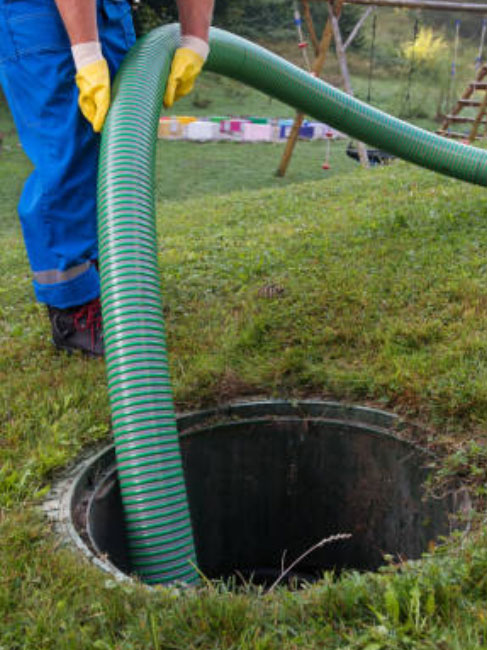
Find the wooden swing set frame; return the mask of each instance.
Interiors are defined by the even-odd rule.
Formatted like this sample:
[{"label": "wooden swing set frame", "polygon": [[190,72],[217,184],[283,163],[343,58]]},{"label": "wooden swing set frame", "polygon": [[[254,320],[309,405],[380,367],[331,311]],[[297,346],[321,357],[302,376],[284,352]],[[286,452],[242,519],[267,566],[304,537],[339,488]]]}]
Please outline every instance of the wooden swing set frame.
[{"label": "wooden swing set frame", "polygon": [[[353,95],[353,91],[347,64],[346,51],[349,46],[357,35],[367,19],[376,7],[387,7],[407,9],[419,9],[475,13],[487,15],[487,4],[466,3],[441,0],[300,0],[302,11],[315,57],[311,69],[311,73],[319,77],[322,71],[333,39],[335,40],[335,49],[345,90],[348,94]],[[344,44],[339,25],[339,20],[344,4],[363,5],[366,9]],[[297,112],[276,175],[283,177],[286,172],[299,136],[300,128],[304,119],[304,114]],[[319,39],[310,8],[312,2],[326,3],[328,7],[328,16],[322,34]],[[357,149],[360,163],[367,168],[369,164],[366,147],[363,143],[358,143]]]}]

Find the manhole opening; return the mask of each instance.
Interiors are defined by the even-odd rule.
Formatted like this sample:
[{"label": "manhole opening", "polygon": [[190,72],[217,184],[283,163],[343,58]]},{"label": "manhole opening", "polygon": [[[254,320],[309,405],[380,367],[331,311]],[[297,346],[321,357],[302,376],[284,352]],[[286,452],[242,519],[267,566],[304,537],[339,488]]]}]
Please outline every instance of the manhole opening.
[{"label": "manhole opening", "polygon": [[[375,570],[384,564],[384,555],[405,559],[417,559],[427,549],[430,542],[450,533],[455,526],[458,498],[451,494],[442,499],[429,498],[423,489],[432,457],[428,453],[392,435],[397,419],[380,411],[322,403],[321,412],[316,405],[279,403],[280,409],[272,402],[266,406],[251,404],[234,406],[224,411],[195,414],[179,420],[183,460],[199,567],[207,577],[269,585],[281,574],[283,569],[323,539],[339,534],[349,534],[349,538],[326,544],[307,555],[288,575],[285,582],[316,581],[327,569],[339,572],[344,569]],[[106,556],[115,567],[129,575],[131,571],[124,534],[123,515],[114,462],[114,452],[112,447],[92,465],[72,503],[78,531],[101,556]]]}]

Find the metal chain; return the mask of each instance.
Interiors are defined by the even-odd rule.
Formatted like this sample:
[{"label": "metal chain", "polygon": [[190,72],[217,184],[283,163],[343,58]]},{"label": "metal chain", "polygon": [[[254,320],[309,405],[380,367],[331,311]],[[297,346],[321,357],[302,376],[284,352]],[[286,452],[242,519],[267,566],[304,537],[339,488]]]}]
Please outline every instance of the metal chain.
[{"label": "metal chain", "polygon": [[404,102],[404,109],[408,110],[409,115],[411,111],[411,92],[413,76],[415,71],[415,47],[417,39],[419,32],[419,20],[417,17],[415,20],[413,34],[413,45],[412,49],[410,65],[408,73],[407,88],[405,97]]}]

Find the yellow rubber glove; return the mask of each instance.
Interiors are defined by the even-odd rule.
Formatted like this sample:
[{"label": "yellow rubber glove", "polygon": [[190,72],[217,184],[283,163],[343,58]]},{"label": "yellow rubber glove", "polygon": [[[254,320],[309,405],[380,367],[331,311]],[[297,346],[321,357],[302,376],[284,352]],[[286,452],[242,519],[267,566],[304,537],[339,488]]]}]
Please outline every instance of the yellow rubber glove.
[{"label": "yellow rubber glove", "polygon": [[176,51],[173,59],[164,97],[164,106],[169,109],[175,101],[186,95],[192,90],[194,83],[202,68],[205,61],[199,54],[188,48],[179,48]]},{"label": "yellow rubber glove", "polygon": [[79,69],[75,77],[79,92],[78,104],[81,111],[84,116],[92,125],[94,132],[101,132],[110,103],[110,76],[108,66],[105,59],[100,59]]}]

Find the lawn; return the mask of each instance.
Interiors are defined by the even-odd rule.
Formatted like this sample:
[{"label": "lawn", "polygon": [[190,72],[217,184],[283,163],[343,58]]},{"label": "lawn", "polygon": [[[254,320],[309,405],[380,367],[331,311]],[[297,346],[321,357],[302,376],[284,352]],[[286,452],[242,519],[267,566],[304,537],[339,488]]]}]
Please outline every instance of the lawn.
[{"label": "lawn", "polygon": [[[139,584],[118,584],[59,543],[38,509],[59,471],[87,449],[110,441],[110,423],[103,362],[54,352],[44,311],[33,299],[28,266],[15,217],[16,198],[30,165],[18,148],[11,121],[3,111],[0,122],[8,146],[0,156],[2,255],[0,261],[0,453],[0,649],[36,649],[283,650],[337,648],[369,650],[409,649],[471,650],[487,647],[487,535],[485,519],[487,400],[487,289],[485,191],[399,162],[387,168],[364,171],[349,163],[337,146],[334,156],[344,172],[324,177],[320,165],[322,150],[301,144],[290,176],[283,182],[272,175],[281,148],[270,146],[162,144],[158,147],[157,227],[167,330],[175,401],[179,412],[250,396],[297,398],[311,396],[375,405],[397,413],[417,425],[417,440],[438,454],[436,477],[460,476],[470,487],[476,510],[470,534],[444,541],[417,562],[389,563],[378,574],[347,572],[338,578],[330,574],[300,592],[281,587],[268,594],[252,585],[234,591],[219,581],[188,592],[163,588],[149,591]],[[281,289],[273,298],[259,290],[271,284]],[[200,176],[202,152],[211,171]],[[263,98],[249,98],[253,113]]]}]

